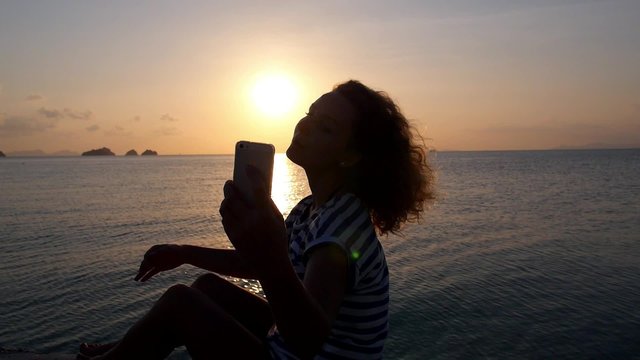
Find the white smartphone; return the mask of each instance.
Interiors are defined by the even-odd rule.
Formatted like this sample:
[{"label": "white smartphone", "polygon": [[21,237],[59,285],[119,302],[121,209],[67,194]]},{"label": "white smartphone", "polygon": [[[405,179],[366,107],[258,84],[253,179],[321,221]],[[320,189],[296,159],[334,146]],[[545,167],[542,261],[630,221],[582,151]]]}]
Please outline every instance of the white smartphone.
[{"label": "white smartphone", "polygon": [[271,144],[253,142],[241,140],[236,143],[235,150],[233,177],[234,183],[248,200],[253,199],[253,191],[250,180],[246,172],[246,166],[251,165],[257,168],[262,174],[267,183],[267,191],[270,196],[271,193],[275,147]]}]

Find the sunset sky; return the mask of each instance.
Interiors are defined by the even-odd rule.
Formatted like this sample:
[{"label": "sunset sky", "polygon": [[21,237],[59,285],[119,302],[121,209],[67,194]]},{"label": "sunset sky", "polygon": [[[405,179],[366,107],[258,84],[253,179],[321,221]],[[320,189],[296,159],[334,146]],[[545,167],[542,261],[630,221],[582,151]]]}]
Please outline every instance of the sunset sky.
[{"label": "sunset sky", "polygon": [[[233,144],[241,139],[274,143],[278,152],[285,152],[295,124],[313,100],[340,82],[355,78],[376,89],[387,91],[427,139],[430,146],[443,150],[545,149],[566,146],[640,147],[640,1],[518,0],[384,1],[51,1],[1,0],[0,5],[0,150],[6,153],[38,149],[51,153],[65,150],[77,153],[106,145],[119,155],[130,149],[155,149],[161,154],[200,154],[233,153]],[[287,80],[292,106],[286,113],[270,114],[260,107],[254,91],[259,79],[269,77]]]}]

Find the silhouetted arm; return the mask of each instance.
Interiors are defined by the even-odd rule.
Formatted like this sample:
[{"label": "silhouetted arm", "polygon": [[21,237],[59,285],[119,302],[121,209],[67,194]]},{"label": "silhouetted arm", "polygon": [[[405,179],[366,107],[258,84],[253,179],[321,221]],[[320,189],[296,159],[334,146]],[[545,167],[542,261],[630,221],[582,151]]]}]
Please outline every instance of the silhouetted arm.
[{"label": "silhouetted arm", "polygon": [[312,252],[307,263],[304,281],[300,281],[289,261],[284,259],[271,263],[270,270],[260,273],[260,281],[268,300],[280,334],[298,356],[304,359],[313,357],[318,351],[329,335],[332,324],[337,315],[347,287],[347,257],[337,246],[329,245],[320,247]]},{"label": "silhouetted arm", "polygon": [[202,269],[224,275],[248,279],[256,279],[255,275],[239,256],[235,249],[220,249],[210,248],[188,245],[181,245],[184,263],[192,265]]},{"label": "silhouetted arm", "polygon": [[214,249],[196,246],[186,245],[164,244],[153,246],[146,252],[142,261],[137,275],[134,280],[144,282],[161,272],[173,269],[184,264],[189,264],[210,271],[225,275],[243,278],[256,278],[246,265],[244,261],[240,258],[235,250],[227,249]]}]

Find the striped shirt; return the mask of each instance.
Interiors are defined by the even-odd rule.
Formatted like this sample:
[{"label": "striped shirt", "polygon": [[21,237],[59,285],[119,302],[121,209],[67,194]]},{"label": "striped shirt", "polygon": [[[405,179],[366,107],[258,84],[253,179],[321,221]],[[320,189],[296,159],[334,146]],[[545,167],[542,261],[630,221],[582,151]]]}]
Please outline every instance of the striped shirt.
[{"label": "striped shirt", "polygon": [[[289,243],[289,255],[293,266],[299,278],[304,279],[307,258],[316,246],[327,244],[334,244],[344,251],[348,259],[348,286],[342,303],[328,338],[314,359],[381,359],[383,347],[388,331],[388,315],[389,293],[388,270],[382,246],[377,237],[367,209],[357,197],[352,194],[342,194],[331,199],[315,211],[311,211],[313,200],[311,196],[305,198],[296,205],[285,221]],[[299,359],[287,349],[287,345],[277,331],[266,339],[274,359]]]}]

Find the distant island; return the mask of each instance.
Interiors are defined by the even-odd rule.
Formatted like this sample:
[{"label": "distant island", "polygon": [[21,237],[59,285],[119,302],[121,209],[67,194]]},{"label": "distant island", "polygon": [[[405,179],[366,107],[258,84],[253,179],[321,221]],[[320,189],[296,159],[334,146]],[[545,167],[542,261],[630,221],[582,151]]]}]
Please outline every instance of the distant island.
[{"label": "distant island", "polygon": [[99,156],[104,155],[115,156],[115,153],[114,153],[109,149],[105,147],[98,149],[94,149],[82,153],[82,156]]},{"label": "distant island", "polygon": [[148,150],[146,150],[141,154],[142,156],[151,155],[155,156],[159,154],[155,151],[147,149]]},{"label": "distant island", "polygon": [[[113,156],[117,156],[109,147],[103,147],[98,149],[93,149],[81,153],[69,150],[61,150],[53,152],[46,152],[40,149],[28,150],[9,151],[6,153],[0,150],[0,157],[55,157],[82,156],[100,156],[104,155]],[[136,156],[140,155],[151,156],[157,156],[158,152],[154,150],[150,149],[145,150],[141,155],[134,149],[132,149],[123,154],[123,156]]]}]

